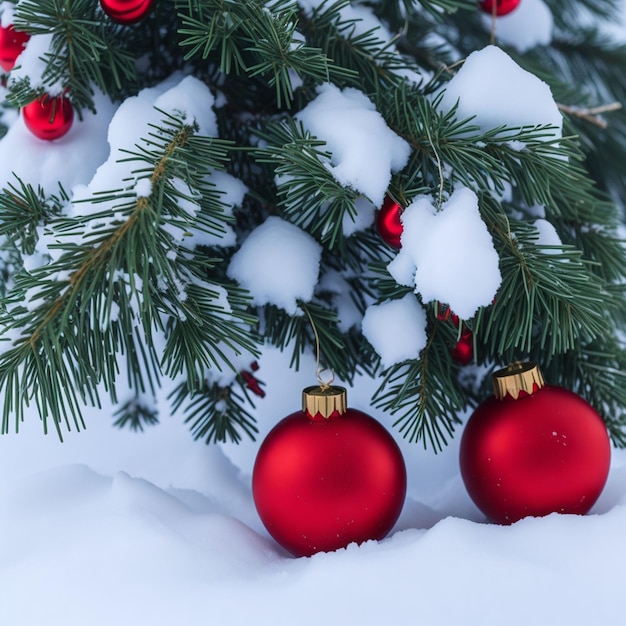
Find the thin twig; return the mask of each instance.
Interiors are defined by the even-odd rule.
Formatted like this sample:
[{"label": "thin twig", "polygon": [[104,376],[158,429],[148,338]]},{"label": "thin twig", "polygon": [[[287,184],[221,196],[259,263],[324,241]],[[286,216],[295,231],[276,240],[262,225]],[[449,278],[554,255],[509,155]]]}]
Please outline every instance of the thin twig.
[{"label": "thin twig", "polygon": [[605,129],[608,125],[607,121],[597,116],[603,113],[620,110],[623,105],[619,102],[606,103],[608,104],[592,107],[576,107],[558,103],[557,106],[560,111],[573,116],[578,117],[599,127]]}]

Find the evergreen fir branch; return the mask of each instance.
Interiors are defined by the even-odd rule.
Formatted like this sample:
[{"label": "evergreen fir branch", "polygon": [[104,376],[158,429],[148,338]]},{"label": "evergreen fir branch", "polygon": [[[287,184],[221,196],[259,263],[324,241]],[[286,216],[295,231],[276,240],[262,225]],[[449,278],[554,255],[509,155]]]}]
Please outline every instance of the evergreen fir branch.
[{"label": "evergreen fir branch", "polygon": [[[241,326],[253,321],[246,312],[247,303],[237,290],[219,286],[206,275],[216,262],[193,254],[171,234],[190,228],[209,233],[220,208],[216,200],[193,191],[195,183],[202,184],[211,167],[225,158],[224,143],[212,138],[193,137],[194,129],[173,116],[166,117],[130,158],[138,163],[133,176],[150,176],[152,192],[149,197],[136,197],[131,180],[129,189],[100,195],[96,203],[110,203],[108,208],[69,219],[61,217],[52,224],[59,240],[55,261],[18,275],[14,291],[8,298],[2,324],[14,339],[13,346],[0,355],[0,387],[5,393],[3,429],[11,411],[20,419],[24,409],[34,398],[46,427],[50,415],[58,431],[67,411],[77,428],[81,426],[80,403],[97,403],[100,383],[116,401],[116,383],[119,373],[118,355],[125,354],[129,386],[144,392],[148,387],[153,393],[163,365],[174,376],[184,363],[189,386],[196,389],[204,378],[204,366],[222,352],[209,342],[220,342],[240,351],[255,348],[249,334]],[[156,335],[165,333],[165,354],[159,358]],[[191,200],[206,203],[192,214],[188,213]]]},{"label": "evergreen fir branch", "polygon": [[416,0],[403,0],[405,6],[409,7],[419,2],[420,5],[439,20],[443,20],[446,14],[454,12],[460,9],[471,10],[476,10],[476,3],[472,0]]},{"label": "evergreen fir branch", "polygon": [[346,213],[354,218],[356,214],[355,203],[357,192],[340,184],[333,176],[327,166],[330,162],[330,155],[318,149],[326,143],[313,137],[291,118],[287,118],[283,123],[269,125],[261,137],[267,141],[267,146],[254,150],[255,159],[260,163],[269,163],[275,166],[275,171],[278,181],[277,195],[281,198],[280,204],[286,218],[308,231],[331,249],[343,247],[342,222]]},{"label": "evergreen fir branch", "polygon": [[316,340],[309,316],[317,331],[321,363],[319,368],[331,371],[339,378],[345,381],[352,381],[359,347],[358,341],[347,341],[344,335],[338,330],[336,313],[332,310],[314,302],[307,303],[299,303],[299,307],[308,314],[291,316],[277,307],[269,305],[264,308],[261,320],[265,336],[269,344],[277,347],[282,351],[288,347],[292,349],[290,366],[300,370],[300,358],[307,351],[316,351]]},{"label": "evergreen fir branch", "polygon": [[246,406],[254,406],[241,380],[237,380],[234,384],[228,387],[217,384],[206,383],[201,389],[191,392],[188,386],[184,383],[178,386],[170,395],[174,412],[184,406],[185,422],[189,426],[195,440],[204,440],[207,444],[230,441],[236,443],[240,443],[243,434],[254,440],[258,431],[255,419]]},{"label": "evergreen fir branch", "polygon": [[121,429],[128,428],[132,431],[139,431],[143,432],[147,426],[153,426],[159,424],[158,412],[154,406],[146,404],[142,401],[141,397],[137,396],[132,398],[120,406],[113,416],[116,417],[113,425]]},{"label": "evergreen fir branch", "polygon": [[487,350],[486,358],[512,360],[519,359],[519,355],[537,350],[548,357],[574,349],[582,343],[587,343],[610,332],[610,324],[607,314],[607,303],[611,300],[601,281],[590,271],[579,250],[567,245],[555,248],[537,245],[538,234],[531,225],[511,220],[506,231],[496,230],[502,279],[494,305],[479,311],[474,330]]},{"label": "evergreen fir branch", "polygon": [[467,402],[453,374],[455,369],[448,346],[436,329],[441,328],[441,323],[429,327],[429,342],[420,354],[419,360],[411,360],[392,366],[385,372],[381,383],[372,400],[377,407],[390,411],[392,415],[399,414],[393,425],[408,441],[414,443],[421,442],[425,449],[430,445],[435,452],[441,451],[453,435],[455,428],[462,423],[458,416],[466,407]]},{"label": "evergreen fir branch", "polygon": [[408,61],[402,58],[392,46],[380,39],[375,28],[360,34],[355,27],[358,20],[351,18],[342,18],[341,9],[349,5],[349,0],[327,0],[313,10],[310,17],[301,12],[300,16],[301,30],[312,47],[321,49],[326,56],[333,60],[336,67],[343,68],[343,73],[333,77],[333,82],[341,86],[352,85],[367,93],[377,93],[384,87],[400,84],[403,79],[399,71],[410,67]]},{"label": "evergreen fir branch", "polygon": [[346,73],[343,69],[334,66],[328,57],[319,49],[308,45],[296,29],[298,24],[297,5],[290,0],[271,3],[257,1],[244,3],[225,0],[213,0],[202,5],[194,16],[195,7],[185,2],[179,3],[181,9],[185,5],[190,14],[181,14],[182,26],[179,32],[182,36],[181,46],[188,49],[184,60],[218,58],[217,63],[224,74],[245,73],[250,77],[265,76],[268,85],[275,87],[276,103],[279,108],[293,99],[292,73],[301,78],[307,77],[317,83],[328,81],[331,75]]},{"label": "evergreen fir branch", "polygon": [[21,254],[28,255],[33,254],[38,238],[37,229],[49,221],[53,216],[58,215],[62,207],[69,199],[65,191],[61,186],[59,196],[47,197],[41,186],[36,189],[17,178],[16,183],[9,183],[0,195],[0,236],[5,236],[17,247]]},{"label": "evergreen fir branch", "polygon": [[243,312],[248,301],[243,292],[230,287],[228,304],[236,303],[237,307],[226,307],[221,303],[225,289],[218,284],[212,288],[190,283],[186,289],[183,302],[179,304],[174,293],[165,305],[171,312],[168,325],[166,329],[167,342],[164,349],[163,360],[164,371],[171,379],[184,372],[190,390],[196,390],[202,386],[205,378],[204,370],[215,368],[221,372],[225,366],[234,369],[228,354],[234,353],[240,356],[244,351],[258,357],[257,343],[252,336],[249,328],[255,323],[256,318]]},{"label": "evergreen fir branch", "polygon": [[[83,108],[94,110],[93,93],[94,85],[101,91],[115,98],[127,93],[137,81],[134,57],[126,48],[118,26],[102,20],[98,4],[87,0],[48,0],[42,2],[31,0],[22,0],[16,8],[14,22],[16,28],[32,35],[52,34],[51,48],[44,58],[45,69],[41,78],[44,88],[51,88],[56,92],[60,89],[67,89],[73,104],[80,113]],[[19,106],[26,105],[41,93],[42,88],[30,89],[23,83],[11,89],[10,100]]]}]

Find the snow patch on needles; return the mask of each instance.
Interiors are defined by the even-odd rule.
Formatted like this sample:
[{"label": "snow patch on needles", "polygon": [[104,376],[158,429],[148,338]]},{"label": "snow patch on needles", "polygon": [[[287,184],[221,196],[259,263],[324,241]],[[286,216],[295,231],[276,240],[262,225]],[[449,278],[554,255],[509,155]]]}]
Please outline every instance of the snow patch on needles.
[{"label": "snow patch on needles", "polygon": [[326,148],[331,154],[328,169],[340,184],[353,189],[365,195],[378,207],[382,204],[393,173],[398,171],[406,165],[411,151],[409,144],[390,129],[371,101],[359,90],[352,88],[340,89],[328,83],[318,87],[318,96],[295,116],[314,137],[326,142]]},{"label": "snow patch on needles", "polygon": [[134,189],[135,194],[137,198],[146,198],[151,195],[153,186],[150,178],[140,178],[136,183]]},{"label": "snow patch on needles", "polygon": [[460,185],[438,212],[430,197],[419,197],[405,209],[402,215],[403,231],[401,239],[402,247],[398,255],[388,266],[389,272],[399,284],[415,287],[415,291],[420,293],[424,302],[436,300],[449,305],[453,311],[463,319],[471,318],[480,306],[488,306],[492,302],[501,283],[498,256],[487,228],[480,215],[476,193]]},{"label": "snow patch on needles", "polygon": [[427,342],[426,325],[427,321],[425,312],[414,295],[408,294],[401,299],[388,301],[368,307],[362,320],[362,330],[364,335],[380,357],[382,365],[386,368],[409,359],[417,359],[421,350],[425,347]]},{"label": "snow patch on needles", "polygon": [[441,111],[450,111],[458,101],[457,119],[473,118],[471,123],[479,126],[481,131],[490,131],[500,126],[515,127],[533,127],[541,125],[550,125],[555,127],[553,134],[546,139],[561,138],[562,116],[554,100],[549,86],[534,75],[520,67],[500,48],[491,45],[469,55],[460,70],[448,83],[440,105]]},{"label": "snow patch on needles", "polygon": [[272,304],[281,308],[291,315],[302,314],[298,307],[298,301],[310,301],[318,279],[322,248],[311,236],[298,227],[275,216],[271,216],[251,233],[233,256],[227,271],[228,275],[249,291],[255,304],[259,305]]},{"label": "snow patch on needles", "polygon": [[[136,178],[137,161],[128,161],[128,152],[135,153],[149,132],[156,132],[161,125],[164,112],[179,118],[185,123],[197,127],[198,133],[204,136],[216,136],[218,131],[216,118],[213,108],[214,98],[208,87],[196,78],[189,76],[182,78],[180,74],[175,74],[157,86],[142,90],[137,96],[128,98],[122,103],[110,122],[108,130],[109,158],[99,166],[88,185],[75,185],[73,192],[73,204],[68,210],[69,216],[99,214],[98,230],[105,227],[101,215],[109,207],[111,221],[120,221],[114,205],[120,200],[89,202],[91,198],[126,186],[134,191],[136,198],[148,198],[153,190],[149,177]],[[176,196],[176,203],[190,218],[167,227],[174,240],[179,243],[184,240],[187,247],[192,248],[198,245],[235,245],[235,235],[230,226],[224,225],[224,233],[211,233],[194,227],[194,218],[200,210],[199,197],[184,181],[175,178],[172,182],[172,189]],[[234,205],[241,203],[247,189],[241,182],[226,173],[212,172],[208,180],[227,192],[219,197],[226,215],[230,216]]]},{"label": "snow patch on needles", "polygon": [[185,76],[176,87],[168,90],[157,98],[154,104],[156,108],[176,116],[181,117],[186,124],[197,125],[199,135],[215,137],[218,135],[217,120],[213,109],[214,98],[207,86],[199,80],[192,76]]}]

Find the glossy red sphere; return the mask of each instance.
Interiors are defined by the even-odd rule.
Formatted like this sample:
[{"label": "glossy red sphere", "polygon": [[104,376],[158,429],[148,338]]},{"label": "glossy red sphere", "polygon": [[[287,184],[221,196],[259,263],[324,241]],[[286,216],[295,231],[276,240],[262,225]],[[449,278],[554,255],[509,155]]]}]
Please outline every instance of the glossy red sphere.
[{"label": "glossy red sphere", "polygon": [[583,398],[563,388],[546,386],[531,395],[523,395],[516,400],[507,395],[503,401],[492,397],[480,405],[469,419],[460,442],[460,470],[469,495],[480,510],[495,523],[509,524],[527,516],[543,516],[554,512],[578,514],[587,513],[601,494],[608,476],[611,454],[611,446],[606,427],[599,415]]},{"label": "glossy red sphere", "polygon": [[347,409],[346,413],[315,422],[300,410],[281,420],[270,432],[260,447],[253,470],[252,484],[254,501],[259,515],[267,529],[277,542],[296,556],[309,556],[320,551],[333,551],[351,543],[383,539],[396,522],[403,506],[406,492],[406,469],[400,449],[394,439],[378,421],[357,410]]},{"label": "glossy red sphere", "polygon": [[123,24],[132,24],[140,21],[146,17],[151,10],[155,0],[100,0],[101,7],[107,15],[116,22]]},{"label": "glossy red sphere", "polygon": [[467,330],[462,333],[460,338],[452,349],[451,352],[453,359],[461,365],[467,365],[472,362],[474,355],[474,346],[473,333]]},{"label": "glossy red sphere", "polygon": [[[507,15],[517,8],[521,1],[522,0],[496,0],[496,16],[502,16]],[[486,13],[492,14],[493,8],[493,0],[481,0],[480,5],[481,9]]]},{"label": "glossy red sphere", "polygon": [[376,223],[377,229],[382,239],[389,245],[398,249],[401,249],[401,236],[403,231],[403,227],[400,217],[403,210],[400,204],[396,203],[388,195],[377,214]]},{"label": "glossy red sphere", "polygon": [[18,57],[24,49],[26,42],[30,39],[30,35],[24,32],[16,31],[11,24],[7,27],[0,27],[0,66],[7,72],[11,71],[15,65],[16,61]]},{"label": "glossy red sphere", "polygon": [[70,129],[72,125],[74,116],[74,109],[69,99],[64,96],[51,97],[47,95],[44,95],[22,108],[22,115],[26,126],[36,137],[46,140],[52,140],[57,139],[65,135]]}]

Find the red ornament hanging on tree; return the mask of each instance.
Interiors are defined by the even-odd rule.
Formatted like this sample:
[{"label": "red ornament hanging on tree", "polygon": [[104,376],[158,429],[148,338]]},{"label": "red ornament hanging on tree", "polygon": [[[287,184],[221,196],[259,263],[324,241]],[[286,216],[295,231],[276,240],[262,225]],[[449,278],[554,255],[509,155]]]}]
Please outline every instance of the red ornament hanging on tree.
[{"label": "red ornament hanging on tree", "polygon": [[[460,337],[453,348],[451,350],[451,354],[455,361],[462,365],[467,365],[472,362],[474,355],[474,340],[473,333],[470,329],[466,328],[461,331]],[[452,312],[449,306],[437,303],[437,318],[441,321],[445,322],[449,320],[454,324],[456,328],[463,327],[463,323],[460,321],[458,316]]]},{"label": "red ornament hanging on tree", "polygon": [[[499,16],[507,15],[517,8],[521,1],[522,0],[495,0],[496,4],[496,15]],[[480,7],[484,13],[492,14],[494,7],[494,0],[482,0],[480,3]]]},{"label": "red ornament hanging on tree", "polygon": [[152,8],[155,0],[100,0],[101,7],[108,16],[113,20],[118,23],[127,25],[136,23],[142,20],[148,15]]},{"label": "red ornament hanging on tree", "polygon": [[44,94],[23,108],[22,115],[26,126],[36,137],[50,141],[64,136],[71,128],[74,116],[74,109],[68,98],[62,95],[58,96],[51,96]]},{"label": "red ornament hanging on tree", "polygon": [[261,384],[259,380],[254,376],[253,372],[258,371],[259,367],[258,363],[255,361],[251,363],[250,368],[253,371],[241,370],[239,373],[247,387],[251,392],[260,397],[263,398],[266,396],[265,391],[261,388]]},{"label": "red ornament hanging on tree", "polygon": [[396,202],[387,195],[376,217],[376,223],[377,229],[381,237],[386,243],[395,248],[401,249],[401,236],[403,231],[403,227],[400,216],[401,216],[403,209],[400,204]]},{"label": "red ornament hanging on tree", "polygon": [[383,538],[393,527],[402,509],[406,492],[406,469],[400,449],[394,439],[380,423],[364,413],[346,407],[346,389],[334,386],[308,387],[303,392],[303,409],[284,418],[270,432],[260,447],[253,470],[252,485],[255,504],[261,520],[276,541],[296,556],[309,556],[320,551],[332,551],[346,546],[350,543]]},{"label": "red ornament hanging on tree", "polygon": [[533,363],[511,365],[493,375],[495,395],[480,404],[468,421],[460,443],[460,471],[469,495],[480,510],[495,523],[509,524],[528,516],[543,516],[554,512],[576,514],[586,514],[601,494],[608,476],[611,453],[611,446],[606,427],[598,413],[581,397],[563,388],[545,385],[538,367]]},{"label": "red ornament hanging on tree", "polygon": [[474,340],[472,331],[466,328],[466,329],[462,331],[461,336],[451,351],[451,355],[455,361],[462,365],[467,365],[472,362],[474,355]]},{"label": "red ornament hanging on tree", "polygon": [[17,59],[25,47],[26,43],[30,38],[29,34],[14,29],[13,24],[6,27],[0,26],[0,65],[6,72],[10,72],[15,65]]}]

